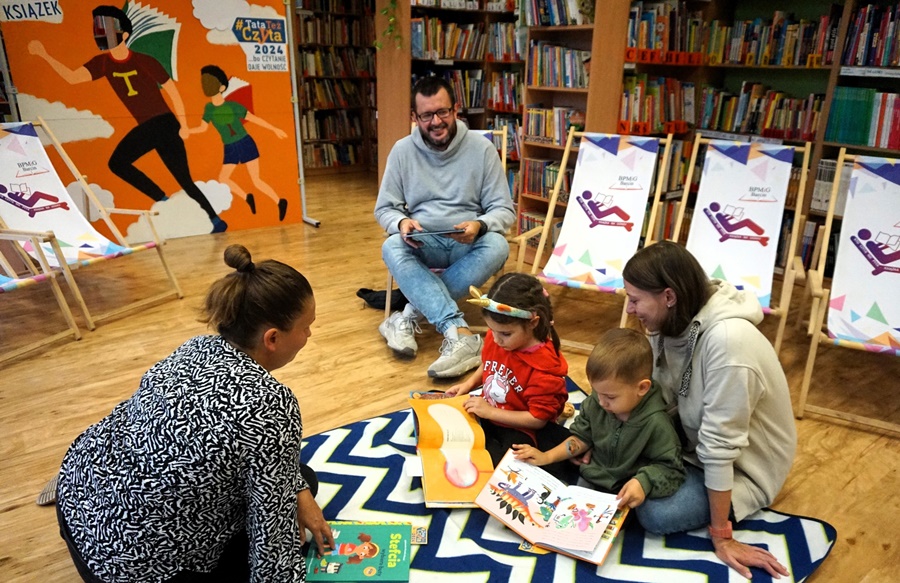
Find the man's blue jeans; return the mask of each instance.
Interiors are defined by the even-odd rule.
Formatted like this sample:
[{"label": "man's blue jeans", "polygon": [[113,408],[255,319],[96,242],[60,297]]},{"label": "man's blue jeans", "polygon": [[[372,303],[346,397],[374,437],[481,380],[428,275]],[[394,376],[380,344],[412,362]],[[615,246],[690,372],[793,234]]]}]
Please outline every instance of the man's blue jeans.
[{"label": "man's blue jeans", "polygon": [[[469,285],[481,286],[506,263],[509,252],[509,245],[502,233],[488,232],[470,244],[459,243],[448,237],[436,235],[418,238],[423,244],[418,250],[405,243],[399,234],[392,235],[383,243],[382,250],[383,259],[400,289],[414,307],[442,334],[450,327],[468,327],[455,300],[468,296]],[[434,273],[430,269],[443,269],[442,273]]]}]

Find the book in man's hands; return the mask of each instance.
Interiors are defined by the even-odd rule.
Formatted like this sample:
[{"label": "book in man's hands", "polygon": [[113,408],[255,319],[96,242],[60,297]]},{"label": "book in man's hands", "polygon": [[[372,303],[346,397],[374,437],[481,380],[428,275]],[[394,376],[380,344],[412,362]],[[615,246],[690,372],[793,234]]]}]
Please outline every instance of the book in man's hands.
[{"label": "book in man's hands", "polygon": [[318,548],[314,541],[310,544],[306,559],[307,567],[307,581],[324,581],[347,582],[370,581],[403,582],[409,581],[410,545],[413,527],[408,523],[329,521],[336,548],[319,556]]},{"label": "book in man's hands", "polygon": [[486,484],[493,471],[493,465],[489,454],[485,447],[484,433],[477,419],[462,407],[469,395],[446,397],[442,393],[424,392],[412,392],[408,400],[415,414],[418,454],[422,463],[422,481],[425,504],[427,508],[450,507],[476,507],[475,498]]},{"label": "book in man's hands", "polygon": [[513,451],[509,449],[488,482],[476,499],[476,504],[535,546],[599,565],[603,563],[628,513],[628,508],[619,509],[616,495],[604,493],[588,488],[567,485],[540,468],[514,458]]}]

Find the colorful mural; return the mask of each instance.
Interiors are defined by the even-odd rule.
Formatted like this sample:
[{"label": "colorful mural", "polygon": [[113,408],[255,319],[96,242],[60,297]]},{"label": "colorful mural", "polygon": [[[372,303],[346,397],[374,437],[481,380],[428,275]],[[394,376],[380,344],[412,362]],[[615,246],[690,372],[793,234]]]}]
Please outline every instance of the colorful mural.
[{"label": "colorful mural", "polygon": [[[160,212],[155,223],[163,237],[177,237],[300,221],[301,217],[299,180],[289,64],[284,2],[259,0],[252,4],[242,0],[156,0],[110,5],[70,0],[23,2],[0,1],[0,18],[23,121],[44,118],[108,207],[150,209]],[[116,217],[116,222],[129,241],[146,240],[149,226],[138,220]],[[63,169],[61,161],[53,159],[73,199],[89,214],[81,188]]]}]

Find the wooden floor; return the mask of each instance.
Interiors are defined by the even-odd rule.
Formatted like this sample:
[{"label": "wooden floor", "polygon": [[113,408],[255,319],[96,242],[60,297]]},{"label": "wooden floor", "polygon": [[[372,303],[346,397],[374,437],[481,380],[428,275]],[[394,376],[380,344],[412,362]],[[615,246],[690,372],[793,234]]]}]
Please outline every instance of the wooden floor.
[{"label": "wooden floor", "polygon": [[[426,369],[437,354],[441,338],[429,327],[421,338],[419,355],[411,360],[396,360],[376,330],[382,313],[365,307],[355,295],[357,288],[383,289],[386,272],[379,255],[383,235],[372,214],[377,184],[370,176],[352,176],[308,181],[308,213],[322,222],[320,229],[303,224],[168,241],[165,251],[187,296],[102,325],[78,342],[64,341],[6,364],[0,372],[0,582],[65,582],[78,580],[58,533],[53,507],[37,507],[33,501],[43,485],[55,472],[71,440],[133,393],[143,372],[190,337],[206,330],[197,320],[199,305],[209,284],[228,271],[221,257],[226,245],[239,242],[249,247],[255,259],[274,258],[294,265],[307,276],[316,292],[318,315],[310,342],[294,362],[274,374],[298,396],[307,435],[404,407],[408,390],[441,386],[427,378]],[[827,520],[838,529],[838,543],[812,582],[897,582],[900,562],[900,438],[807,417],[797,423],[800,441],[796,463],[774,509]],[[853,403],[858,412],[879,415],[887,421],[900,422],[897,380],[900,376],[900,359],[825,347],[821,351],[811,401],[823,404]],[[165,289],[166,283],[154,253],[143,253],[77,272],[87,303],[99,309]],[[65,326],[49,291],[38,286],[0,296],[0,352]],[[577,290],[552,290],[557,326],[564,337],[591,343],[603,330],[617,325],[621,299]],[[792,318],[782,355],[795,400],[809,342],[794,328]],[[571,354],[569,360],[572,378],[585,389],[584,356]],[[480,323],[475,308],[465,307],[471,323]],[[775,325],[767,320],[762,329],[772,339]]]}]

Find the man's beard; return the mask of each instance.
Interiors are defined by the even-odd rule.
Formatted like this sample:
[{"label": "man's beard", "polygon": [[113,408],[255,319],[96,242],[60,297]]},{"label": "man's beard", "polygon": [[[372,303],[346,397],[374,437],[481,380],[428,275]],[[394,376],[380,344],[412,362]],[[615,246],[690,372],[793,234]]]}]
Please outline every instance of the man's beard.
[{"label": "man's beard", "polygon": [[449,121],[441,120],[441,125],[437,126],[435,129],[447,128],[447,134],[442,140],[436,140],[431,136],[430,131],[424,129],[420,127],[419,130],[423,140],[425,143],[434,149],[441,151],[445,150],[453,139],[454,139],[457,133],[456,120]]}]

